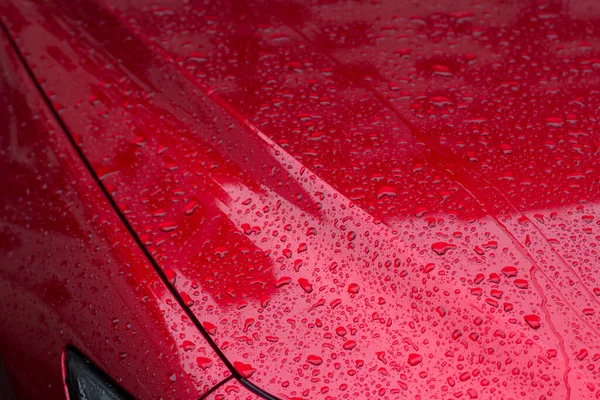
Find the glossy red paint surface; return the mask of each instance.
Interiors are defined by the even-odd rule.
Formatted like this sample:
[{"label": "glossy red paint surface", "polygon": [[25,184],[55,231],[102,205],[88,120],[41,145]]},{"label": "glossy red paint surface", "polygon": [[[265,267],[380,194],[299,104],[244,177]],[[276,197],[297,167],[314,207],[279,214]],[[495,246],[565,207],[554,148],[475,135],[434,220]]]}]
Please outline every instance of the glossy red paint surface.
[{"label": "glossy red paint surface", "polygon": [[438,2],[260,2],[28,1],[3,1],[3,19],[70,132],[148,250],[223,353],[241,375],[280,398],[597,398],[600,394],[600,261],[597,248],[600,237],[599,34],[600,7],[592,0],[561,2],[528,1]]}]

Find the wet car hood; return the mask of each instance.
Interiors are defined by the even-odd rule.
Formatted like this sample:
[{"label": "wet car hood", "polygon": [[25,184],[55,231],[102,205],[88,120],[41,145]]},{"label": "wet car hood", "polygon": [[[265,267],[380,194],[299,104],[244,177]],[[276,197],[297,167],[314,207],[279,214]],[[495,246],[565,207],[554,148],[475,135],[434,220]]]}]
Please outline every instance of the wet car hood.
[{"label": "wet car hood", "polygon": [[591,398],[600,392],[599,244],[600,61],[598,49],[600,8],[593,0],[567,2],[499,1],[397,4],[393,1],[351,2],[211,2],[81,1],[45,1],[2,5],[4,19],[33,70],[86,157],[156,261],[207,332],[238,372],[262,389],[282,398],[455,397],[476,398]]}]

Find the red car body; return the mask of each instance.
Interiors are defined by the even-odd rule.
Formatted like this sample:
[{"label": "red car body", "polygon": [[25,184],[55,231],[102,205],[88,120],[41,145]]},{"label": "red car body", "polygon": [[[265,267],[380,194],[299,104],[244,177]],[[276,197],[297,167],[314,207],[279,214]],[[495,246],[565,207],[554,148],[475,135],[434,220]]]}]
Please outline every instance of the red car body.
[{"label": "red car body", "polygon": [[600,399],[600,4],[593,0],[373,1],[297,1],[1,0],[0,155],[0,352],[16,398],[65,398],[64,349],[75,347],[134,397],[142,399],[257,398],[304,399],[382,398]]}]

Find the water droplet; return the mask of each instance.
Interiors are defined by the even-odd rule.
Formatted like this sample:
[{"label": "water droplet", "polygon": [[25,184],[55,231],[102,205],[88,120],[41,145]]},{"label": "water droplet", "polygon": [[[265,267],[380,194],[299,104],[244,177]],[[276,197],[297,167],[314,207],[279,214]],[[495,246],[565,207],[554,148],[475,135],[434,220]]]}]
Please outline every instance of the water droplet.
[{"label": "water droplet", "polygon": [[352,350],[355,346],[356,348],[356,342],[353,340],[348,340],[343,344],[343,348],[346,350]]},{"label": "water droplet", "polygon": [[529,287],[528,282],[527,280],[523,279],[516,279],[514,282],[514,283],[518,288],[522,289],[526,289]]},{"label": "water droplet", "polygon": [[581,349],[577,354],[576,356],[578,360],[582,361],[587,357],[588,353],[589,352],[585,349]]},{"label": "water droplet", "polygon": [[197,209],[199,204],[195,201],[191,201],[185,206],[184,211],[185,215],[189,216],[193,214],[196,209]]},{"label": "water droplet", "polygon": [[177,225],[176,223],[170,221],[166,221],[159,224],[159,229],[165,232],[170,232],[176,230],[178,226]]},{"label": "water droplet", "polygon": [[348,287],[348,292],[352,294],[356,294],[359,293],[360,289],[359,285],[355,283],[351,283]]},{"label": "water droplet", "polygon": [[192,341],[186,340],[182,343],[181,347],[187,352],[188,351],[194,350],[196,346],[195,345]]},{"label": "water droplet", "polygon": [[289,284],[292,280],[292,278],[287,276],[283,276],[285,277],[282,277],[274,283],[274,286],[278,288]]},{"label": "water droplet", "polygon": [[533,329],[537,329],[541,327],[541,324],[540,317],[536,315],[530,314],[532,315],[525,315],[524,318],[527,324]]},{"label": "water droplet", "polygon": [[502,268],[501,272],[507,277],[509,278],[514,277],[517,275],[518,271],[516,267],[512,266],[507,266],[503,268]]},{"label": "water droplet", "polygon": [[203,370],[205,370],[209,368],[213,365],[213,361],[211,359],[204,357],[197,357],[196,361],[197,361],[198,366]]},{"label": "water droplet", "polygon": [[207,333],[212,336],[216,334],[217,330],[217,327],[213,324],[211,322],[205,321],[202,324]]},{"label": "water droplet", "polygon": [[397,196],[397,192],[395,188],[387,186],[383,186],[385,187],[380,188],[377,193],[376,195],[377,199],[379,199],[385,197],[395,197]]},{"label": "water droplet", "polygon": [[309,355],[307,358],[307,362],[313,365],[317,366],[322,364],[323,360],[321,357],[314,355]]},{"label": "water droplet", "polygon": [[298,281],[299,284],[302,289],[307,293],[311,293],[313,290],[313,286],[309,283],[307,279],[303,278],[299,278]]},{"label": "water droplet", "polygon": [[422,361],[422,357],[420,354],[412,353],[408,355],[408,364],[412,366],[415,366],[421,363]]},{"label": "water droplet", "polygon": [[234,368],[245,378],[249,378],[257,371],[249,364],[248,364],[237,361],[233,363]]}]

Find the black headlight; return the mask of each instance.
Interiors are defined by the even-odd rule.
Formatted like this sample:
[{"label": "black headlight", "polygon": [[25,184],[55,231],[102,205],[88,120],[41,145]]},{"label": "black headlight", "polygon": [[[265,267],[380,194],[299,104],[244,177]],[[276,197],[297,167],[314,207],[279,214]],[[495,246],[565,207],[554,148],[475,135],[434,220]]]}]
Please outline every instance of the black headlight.
[{"label": "black headlight", "polygon": [[113,382],[110,378],[74,349],[69,349],[66,354],[65,360],[66,372],[66,382],[70,400],[131,400],[132,398]]}]

